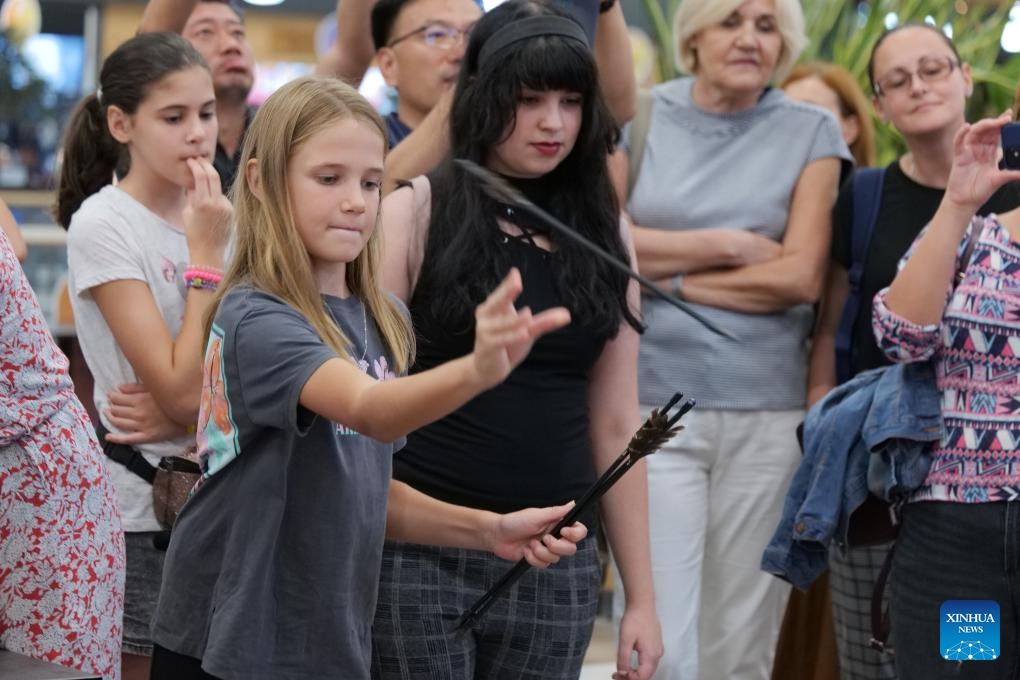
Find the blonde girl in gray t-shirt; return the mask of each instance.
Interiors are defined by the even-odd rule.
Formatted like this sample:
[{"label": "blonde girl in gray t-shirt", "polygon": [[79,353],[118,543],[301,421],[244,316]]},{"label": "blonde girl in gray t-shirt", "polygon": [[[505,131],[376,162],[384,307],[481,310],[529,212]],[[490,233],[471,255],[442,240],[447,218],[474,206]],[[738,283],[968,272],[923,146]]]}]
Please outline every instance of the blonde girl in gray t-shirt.
[{"label": "blonde girl in gray t-shirt", "polygon": [[[68,229],[69,288],[79,342],[95,380],[94,398],[108,442],[135,445],[150,466],[162,456],[182,453],[197,420],[201,383],[202,323],[213,297],[207,281],[219,275],[229,234],[231,209],[210,161],[216,142],[215,98],[210,72],[199,54],[184,40],[174,34],[146,34],[128,40],[107,58],[100,74],[100,90],[82,100],[68,125],[56,209],[58,221]],[[151,618],[160,584],[163,553],[153,546],[153,537],[161,528],[153,513],[151,484],[116,461],[107,459],[126,533],[127,559],[124,624],[123,665],[125,680],[148,678]],[[120,169],[119,181],[112,187],[115,169]]]},{"label": "blonde girl in gray t-shirt", "polygon": [[380,239],[376,231],[386,138],[382,120],[367,101],[339,80],[308,77],[286,84],[264,103],[248,131],[234,194],[237,219],[236,250],[210,319],[198,437],[203,477],[174,525],[154,627],[153,680],[188,680],[192,678],[369,678],[371,633],[384,537],[489,550],[506,559],[524,558],[541,567],[575,551],[586,530],[575,524],[558,540],[542,532],[569,509],[565,506],[502,515],[442,503],[390,479],[393,442],[501,382],[528,353],[535,339],[570,322],[563,307],[533,314],[512,304],[522,290],[520,274],[514,269],[476,310],[477,329],[472,353],[428,371],[401,378],[413,356],[413,337],[405,308],[379,287]]}]

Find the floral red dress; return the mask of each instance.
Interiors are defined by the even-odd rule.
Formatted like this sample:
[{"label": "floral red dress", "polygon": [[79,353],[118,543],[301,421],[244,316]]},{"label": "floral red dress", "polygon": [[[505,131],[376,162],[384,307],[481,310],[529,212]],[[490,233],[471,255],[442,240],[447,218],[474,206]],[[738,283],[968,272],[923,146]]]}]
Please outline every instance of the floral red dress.
[{"label": "floral red dress", "polygon": [[124,579],[124,545],[119,513],[89,417],[74,394],[66,357],[56,347],[35,297],[5,235],[0,230],[0,647],[31,657],[102,675],[108,680],[119,678]]}]

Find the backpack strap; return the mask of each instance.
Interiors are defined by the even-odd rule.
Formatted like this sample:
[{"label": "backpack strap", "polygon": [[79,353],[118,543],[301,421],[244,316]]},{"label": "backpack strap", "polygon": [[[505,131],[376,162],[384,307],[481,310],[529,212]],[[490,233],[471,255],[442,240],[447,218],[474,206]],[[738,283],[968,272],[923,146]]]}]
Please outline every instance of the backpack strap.
[{"label": "backpack strap", "polygon": [[866,168],[855,171],[852,180],[852,209],[850,266],[848,270],[849,293],[840,318],[836,339],[837,382],[841,384],[852,378],[851,353],[854,326],[861,306],[861,283],[864,264],[879,212],[885,173],[885,168]]},{"label": "backpack strap", "polygon": [[648,134],[650,127],[652,107],[652,94],[651,90],[643,89],[637,93],[635,115],[631,123],[629,141],[630,146],[627,191],[627,196],[630,196],[636,183],[646,146]]}]

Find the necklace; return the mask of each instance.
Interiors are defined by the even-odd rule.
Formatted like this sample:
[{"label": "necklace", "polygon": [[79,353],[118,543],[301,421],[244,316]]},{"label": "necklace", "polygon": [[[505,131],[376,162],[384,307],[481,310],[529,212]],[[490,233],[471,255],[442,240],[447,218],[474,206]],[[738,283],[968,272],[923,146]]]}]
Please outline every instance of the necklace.
[{"label": "necklace", "polygon": [[923,178],[921,177],[913,154],[904,155],[901,167],[904,174],[913,182],[924,187],[940,189],[944,190],[947,182],[947,178],[941,180],[936,177],[935,179]]},{"label": "necklace", "polygon": [[904,158],[906,165],[905,170],[905,174],[912,180],[919,183],[916,171],[916,165],[912,155],[909,155]]},{"label": "necklace", "polygon": [[358,363],[360,364],[364,364],[366,359],[368,347],[367,309],[364,300],[360,301],[363,314],[363,350],[361,358]]},{"label": "necklace", "polygon": [[[366,361],[368,346],[367,307],[362,299],[358,298],[362,311],[363,325],[363,349],[361,358],[357,362],[363,369],[367,370],[367,363]],[[343,332],[343,324],[340,323],[330,304],[325,302],[326,309],[338,328]]]}]

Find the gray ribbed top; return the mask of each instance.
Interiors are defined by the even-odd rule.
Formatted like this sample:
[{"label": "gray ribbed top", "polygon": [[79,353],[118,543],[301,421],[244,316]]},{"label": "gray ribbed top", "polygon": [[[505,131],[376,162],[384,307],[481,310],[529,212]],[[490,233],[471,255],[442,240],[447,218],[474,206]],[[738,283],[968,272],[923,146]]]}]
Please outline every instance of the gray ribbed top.
[{"label": "gray ribbed top", "polygon": [[[821,108],[788,100],[779,89],[768,90],[753,109],[731,114],[716,114],[699,109],[691,100],[692,78],[682,78],[655,87],[649,133],[638,179],[627,207],[636,224],[646,227],[673,230],[715,227],[749,229],[781,241],[785,232],[792,193],[803,169],[814,160],[827,157],[851,158],[834,116]],[[645,296],[643,310],[648,329],[642,339],[639,372],[641,403],[652,405],[662,404],[677,390],[698,400],[699,407],[741,410],[784,410],[802,408],[805,402],[806,344],[813,318],[811,306],[799,306],[775,314],[750,314],[697,305],[697,310],[737,337],[737,342],[718,337],[666,303]]]}]

